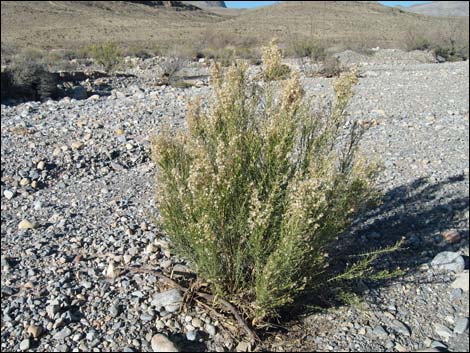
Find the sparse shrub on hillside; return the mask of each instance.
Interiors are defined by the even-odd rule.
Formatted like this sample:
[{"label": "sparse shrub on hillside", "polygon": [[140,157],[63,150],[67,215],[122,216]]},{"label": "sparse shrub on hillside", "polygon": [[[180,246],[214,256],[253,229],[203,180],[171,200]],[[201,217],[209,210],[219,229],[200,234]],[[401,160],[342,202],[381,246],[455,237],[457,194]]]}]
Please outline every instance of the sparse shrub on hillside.
[{"label": "sparse shrub on hillside", "polygon": [[429,50],[432,46],[430,40],[422,36],[414,34],[411,32],[409,32],[406,38],[405,44],[408,51],[417,50]]},{"label": "sparse shrub on hillside", "polygon": [[[358,155],[358,144],[363,131],[358,124],[345,125],[346,109],[358,76],[353,72],[343,74],[334,84],[336,98],[333,105],[325,111],[315,111],[306,99],[297,74],[292,75],[280,92],[273,91],[274,84],[260,87],[248,78],[246,64],[239,62],[224,75],[220,65],[213,65],[211,82],[215,96],[206,110],[199,101],[190,106],[187,129],[175,131],[165,130],[152,140],[152,156],[158,167],[156,195],[162,229],[171,239],[175,252],[187,259],[214,293],[236,305],[254,326],[277,315],[280,310],[291,304],[302,291],[323,291],[330,286],[359,277],[380,278],[387,276],[386,272],[373,273],[373,265],[379,254],[393,250],[389,249],[362,255],[344,271],[333,275],[328,271],[332,257],[326,255],[327,248],[334,244],[356,215],[377,202],[379,196],[375,186],[377,168]],[[268,53],[279,54],[272,49]]]},{"label": "sparse shrub on hillside", "polygon": [[268,81],[284,79],[287,78],[290,72],[290,68],[286,65],[282,63],[282,52],[280,48],[276,44],[275,40],[272,40],[269,45],[263,48],[262,60],[263,66],[263,78]]},{"label": "sparse shrub on hillside", "polygon": [[88,50],[89,55],[93,58],[96,63],[103,66],[106,71],[111,71],[116,68],[121,61],[122,55],[119,49],[116,44],[112,43],[107,43],[99,45],[94,44],[89,47]]}]

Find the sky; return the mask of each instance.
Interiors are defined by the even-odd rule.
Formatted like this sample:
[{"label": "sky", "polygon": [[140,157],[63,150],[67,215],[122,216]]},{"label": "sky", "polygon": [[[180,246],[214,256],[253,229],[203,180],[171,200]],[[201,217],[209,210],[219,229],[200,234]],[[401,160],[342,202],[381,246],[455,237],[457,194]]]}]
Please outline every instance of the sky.
[{"label": "sky", "polygon": [[[227,7],[232,8],[250,8],[262,6],[271,5],[279,1],[225,1]],[[428,3],[431,1],[379,1],[381,4],[389,6],[397,6],[395,5],[409,6],[415,4],[424,3]]]}]

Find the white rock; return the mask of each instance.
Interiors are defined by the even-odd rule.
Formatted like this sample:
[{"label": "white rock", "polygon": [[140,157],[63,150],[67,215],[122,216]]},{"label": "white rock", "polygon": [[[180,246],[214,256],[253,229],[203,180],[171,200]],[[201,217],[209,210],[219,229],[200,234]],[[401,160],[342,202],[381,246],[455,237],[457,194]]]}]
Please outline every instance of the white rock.
[{"label": "white rock", "polygon": [[175,345],[164,335],[162,334],[157,334],[152,337],[151,341],[151,345],[153,352],[179,352]]},{"label": "white rock", "polygon": [[26,339],[24,339],[20,344],[20,349],[21,351],[25,351],[29,350],[30,346],[30,339],[28,338]]},{"label": "white rock", "polygon": [[18,229],[32,229],[36,228],[35,224],[32,223],[25,219],[18,224]]},{"label": "white rock", "polygon": [[110,261],[107,268],[105,272],[105,276],[111,279],[113,279],[117,276],[117,272],[115,268],[114,261]]},{"label": "white rock", "polygon": [[464,291],[469,291],[469,271],[464,271],[466,272],[459,273],[456,275],[456,279],[452,282],[451,287],[454,288],[460,288]]},{"label": "white rock", "polygon": [[172,289],[167,291],[155,294],[150,304],[158,309],[164,307],[167,312],[174,312],[178,310],[183,299],[179,290],[175,289]]},{"label": "white rock", "polygon": [[11,200],[14,196],[14,192],[9,190],[5,190],[4,192],[4,196],[9,200]]}]

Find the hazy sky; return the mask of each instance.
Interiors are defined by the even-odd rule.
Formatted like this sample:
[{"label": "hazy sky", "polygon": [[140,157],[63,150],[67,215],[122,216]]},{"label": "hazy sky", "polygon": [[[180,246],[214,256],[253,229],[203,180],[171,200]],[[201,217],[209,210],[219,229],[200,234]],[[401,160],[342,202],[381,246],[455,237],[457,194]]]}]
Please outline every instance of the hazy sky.
[{"label": "hazy sky", "polygon": [[[270,5],[275,3],[279,1],[225,1],[227,7],[238,8],[250,8],[254,7]],[[397,6],[395,5],[409,6],[414,4],[423,3],[428,3],[431,1],[379,1],[381,4],[389,6]]]}]

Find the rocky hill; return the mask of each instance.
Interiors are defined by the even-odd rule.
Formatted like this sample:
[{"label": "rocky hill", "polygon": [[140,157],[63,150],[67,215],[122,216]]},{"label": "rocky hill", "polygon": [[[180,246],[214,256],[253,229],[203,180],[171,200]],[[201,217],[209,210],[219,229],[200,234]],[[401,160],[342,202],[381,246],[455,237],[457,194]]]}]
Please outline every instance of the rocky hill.
[{"label": "rocky hill", "polygon": [[[468,17],[454,19],[419,15],[369,2],[351,1],[320,2],[316,1],[298,1],[284,2],[266,7],[239,11],[218,7],[200,9],[190,4],[184,4],[193,11],[184,11],[185,7],[177,7],[182,2],[162,1],[129,1],[3,1],[1,7],[2,54],[6,47],[19,48],[67,48],[80,49],[92,43],[113,42],[126,46],[167,47],[179,46],[189,48],[199,45],[210,35],[257,47],[276,37],[288,44],[297,38],[314,38],[327,46],[382,47],[399,47],[404,45],[407,33],[418,31],[439,36],[451,25],[468,43]],[[214,5],[220,2],[199,2]],[[156,6],[147,6],[147,4],[159,4]]]},{"label": "rocky hill", "polygon": [[448,16],[465,17],[469,17],[469,1],[435,1],[425,4],[418,4],[407,7],[399,6],[398,7],[403,10],[419,14],[434,16]]},{"label": "rocky hill", "polygon": [[217,7],[226,8],[225,2],[223,1],[182,1],[185,3],[193,5],[199,7],[204,8],[208,8]]}]

